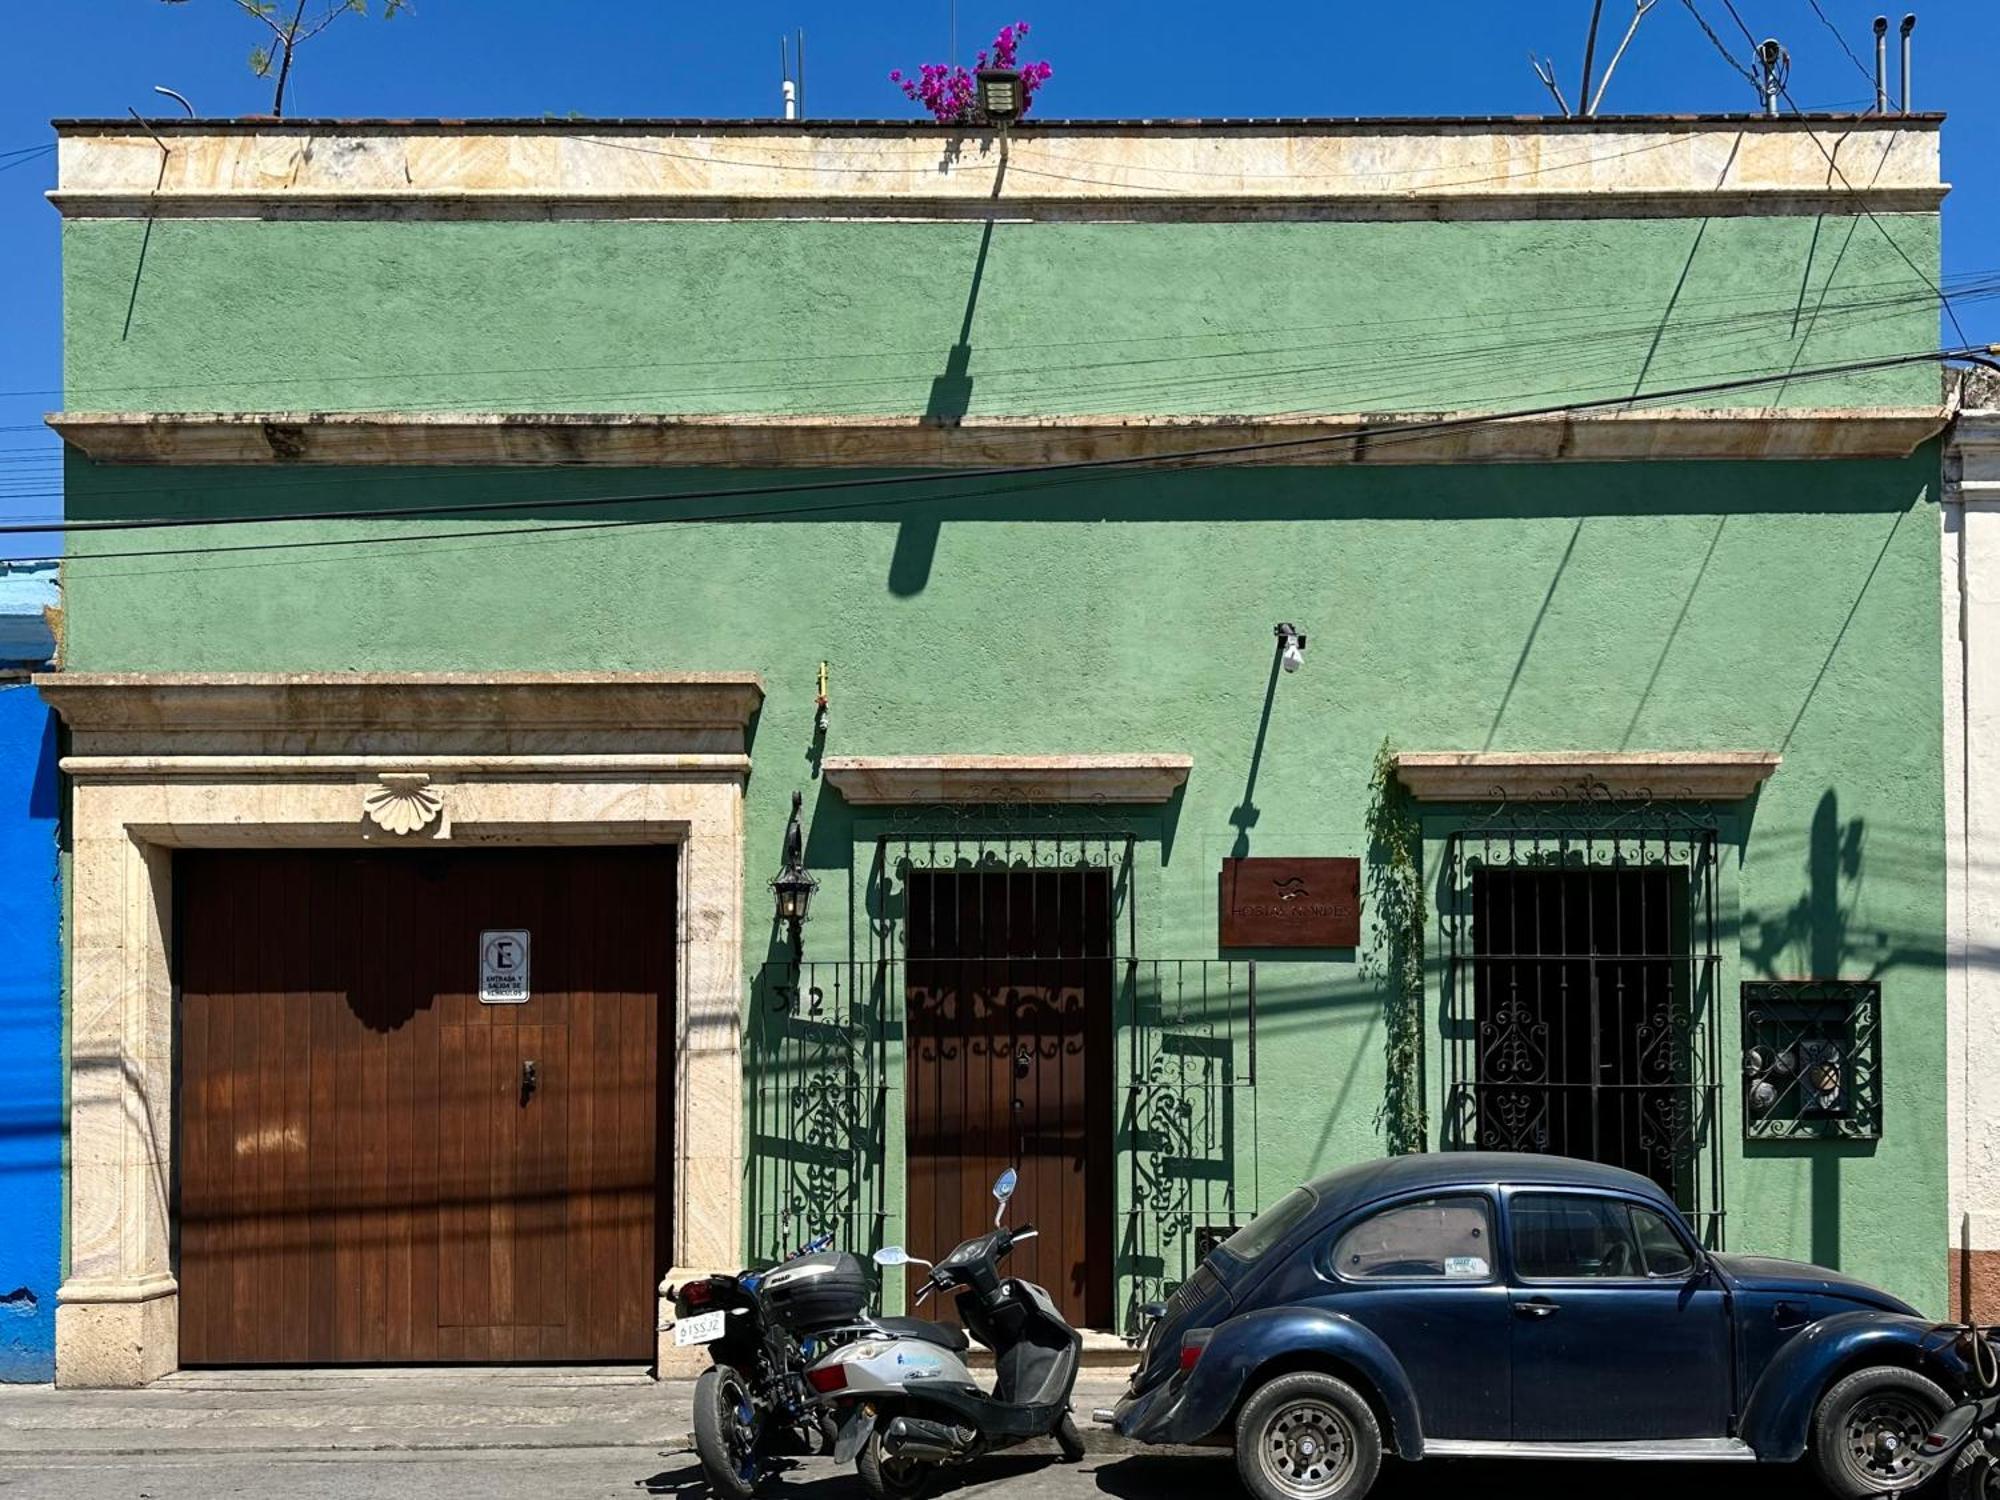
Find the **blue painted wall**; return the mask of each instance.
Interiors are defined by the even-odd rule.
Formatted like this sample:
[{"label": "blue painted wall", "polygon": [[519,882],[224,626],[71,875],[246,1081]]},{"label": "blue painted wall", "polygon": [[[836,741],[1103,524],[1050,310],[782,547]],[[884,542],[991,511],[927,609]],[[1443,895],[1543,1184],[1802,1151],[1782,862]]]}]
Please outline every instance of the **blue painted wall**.
[{"label": "blue painted wall", "polygon": [[55,1293],[60,1269],[62,1141],[61,1029],[57,871],[57,795],[55,719],[31,686],[21,682],[0,686],[0,1205],[0,1383],[53,1379]]},{"label": "blue painted wall", "polygon": [[62,1110],[60,969],[57,829],[58,807],[56,721],[32,686],[18,676],[51,650],[41,613],[44,592],[53,595],[53,580],[0,576],[0,616],[17,629],[0,643],[0,699],[0,1383],[53,1379],[55,1294],[61,1262]]}]

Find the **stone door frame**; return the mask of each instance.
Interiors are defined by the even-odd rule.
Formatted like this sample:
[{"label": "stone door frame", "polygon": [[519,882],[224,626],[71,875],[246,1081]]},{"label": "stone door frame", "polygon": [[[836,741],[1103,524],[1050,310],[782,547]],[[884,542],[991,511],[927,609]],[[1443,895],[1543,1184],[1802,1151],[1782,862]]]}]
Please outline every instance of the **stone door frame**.
[{"label": "stone door frame", "polygon": [[510,846],[672,843],[678,850],[672,1190],[675,1196],[670,1281],[741,1264],[743,823],[748,727],[763,697],[755,674],[595,674],[53,675],[36,679],[71,731],[62,767],[70,783],[69,1257],[57,1307],[57,1383],[68,1386],[139,1386],[178,1368],[178,1289],[172,1257],[175,1055],[172,854],[177,848],[380,847],[399,843]]}]

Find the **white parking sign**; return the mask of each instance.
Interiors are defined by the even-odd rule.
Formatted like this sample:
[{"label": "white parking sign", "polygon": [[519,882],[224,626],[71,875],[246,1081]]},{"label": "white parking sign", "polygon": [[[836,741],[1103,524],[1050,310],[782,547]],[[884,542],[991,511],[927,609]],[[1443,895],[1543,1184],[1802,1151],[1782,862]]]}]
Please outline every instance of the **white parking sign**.
[{"label": "white parking sign", "polygon": [[479,1000],[488,1004],[524,1004],[530,997],[530,934],[526,929],[483,930],[480,941],[480,971]]}]

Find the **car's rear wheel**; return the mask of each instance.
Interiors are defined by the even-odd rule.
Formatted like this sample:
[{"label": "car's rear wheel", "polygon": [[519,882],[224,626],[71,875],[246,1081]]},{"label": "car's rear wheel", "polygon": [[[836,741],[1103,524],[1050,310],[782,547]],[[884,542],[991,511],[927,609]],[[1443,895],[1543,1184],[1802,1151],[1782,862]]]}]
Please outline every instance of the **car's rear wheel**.
[{"label": "car's rear wheel", "polygon": [[1810,1455],[1821,1482],[1841,1500],[1859,1500],[1916,1489],[1928,1475],[1914,1461],[1924,1437],[1951,1403],[1942,1388],[1922,1375],[1901,1367],[1866,1368],[1840,1380],[1824,1395],[1814,1416]]},{"label": "car's rear wheel", "polygon": [[1369,1405],[1351,1386],[1326,1374],[1303,1372],[1276,1377],[1256,1390],[1243,1407],[1236,1426],[1236,1458],[1241,1479],[1255,1500],[1359,1500],[1373,1484],[1381,1464],[1381,1430]]}]

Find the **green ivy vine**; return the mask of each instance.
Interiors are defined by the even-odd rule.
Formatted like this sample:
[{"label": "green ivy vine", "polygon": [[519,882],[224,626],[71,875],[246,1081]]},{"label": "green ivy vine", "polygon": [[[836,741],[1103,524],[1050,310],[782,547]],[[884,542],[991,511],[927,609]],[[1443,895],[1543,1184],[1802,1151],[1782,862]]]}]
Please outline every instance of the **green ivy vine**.
[{"label": "green ivy vine", "polygon": [[1377,1121],[1392,1155],[1426,1150],[1427,1120],[1422,1077],[1422,1032],[1425,1009],[1424,961],[1426,912],[1421,869],[1422,829],[1412,800],[1396,775],[1394,750],[1385,738],[1375,758],[1367,823],[1375,960],[1385,983],[1386,1075],[1383,1098]]}]

